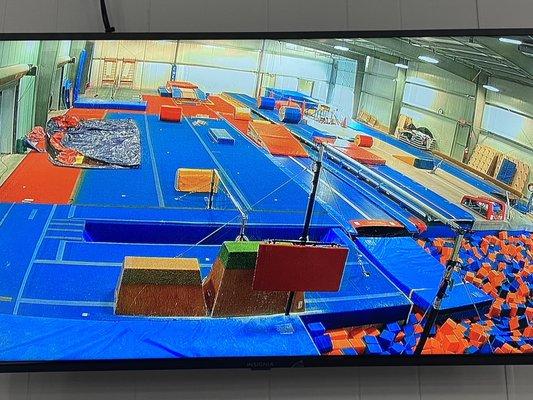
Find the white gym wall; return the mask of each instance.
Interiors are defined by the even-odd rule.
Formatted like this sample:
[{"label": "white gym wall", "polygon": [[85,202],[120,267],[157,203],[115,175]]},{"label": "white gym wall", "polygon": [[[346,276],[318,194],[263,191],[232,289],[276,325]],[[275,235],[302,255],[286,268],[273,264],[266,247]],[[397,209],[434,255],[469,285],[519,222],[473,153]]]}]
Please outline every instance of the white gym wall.
[{"label": "white gym wall", "polygon": [[[0,400],[79,399],[139,400],[192,399],[291,399],[430,400],[434,399],[481,400],[529,400],[533,398],[533,366],[479,366],[475,367],[427,367],[351,368],[257,371],[238,370],[196,371],[117,372],[0,374]],[[533,0],[107,0],[111,22],[119,32],[219,31],[352,30],[476,28],[533,28]],[[0,32],[103,32],[97,0],[0,0]]]}]

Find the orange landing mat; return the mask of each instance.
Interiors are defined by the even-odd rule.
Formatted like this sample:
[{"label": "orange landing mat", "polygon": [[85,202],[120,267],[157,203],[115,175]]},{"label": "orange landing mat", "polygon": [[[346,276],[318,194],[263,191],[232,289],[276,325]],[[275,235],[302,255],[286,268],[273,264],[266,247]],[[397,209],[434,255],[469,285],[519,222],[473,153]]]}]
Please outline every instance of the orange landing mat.
[{"label": "orange landing mat", "polygon": [[209,96],[209,100],[213,103],[213,105],[209,107],[216,111],[222,113],[231,114],[233,115],[235,111],[235,107],[231,104],[222,98],[221,97],[212,95],[213,96]]},{"label": "orange landing mat", "polygon": [[71,115],[77,117],[81,120],[92,119],[104,119],[107,113],[107,109],[98,109],[72,108],[67,111],[66,115]]},{"label": "orange landing mat", "polygon": [[0,202],[21,202],[25,201],[29,202],[51,204],[66,204],[70,203],[74,194],[77,182],[82,171],[78,168],[71,168],[55,166],[50,162],[46,153],[42,153],[30,152],[24,159],[0,188]]},{"label": "orange landing mat", "polygon": [[209,106],[200,103],[196,104],[192,104],[185,102],[174,101],[172,98],[155,95],[143,95],[143,100],[147,101],[147,105],[146,114],[152,114],[159,115],[161,105],[177,106],[182,108],[183,115],[188,117],[203,116],[210,118],[218,118],[217,114]]},{"label": "orange landing mat", "polygon": [[308,154],[298,140],[292,135],[288,129],[283,126],[275,124],[271,124],[251,122],[250,124],[250,128],[259,138],[272,155],[304,157],[308,157]]},{"label": "orange landing mat", "polygon": [[341,151],[353,159],[364,164],[373,165],[383,165],[387,162],[385,160],[372,153],[371,152],[360,147],[353,145],[343,148],[337,148]]}]

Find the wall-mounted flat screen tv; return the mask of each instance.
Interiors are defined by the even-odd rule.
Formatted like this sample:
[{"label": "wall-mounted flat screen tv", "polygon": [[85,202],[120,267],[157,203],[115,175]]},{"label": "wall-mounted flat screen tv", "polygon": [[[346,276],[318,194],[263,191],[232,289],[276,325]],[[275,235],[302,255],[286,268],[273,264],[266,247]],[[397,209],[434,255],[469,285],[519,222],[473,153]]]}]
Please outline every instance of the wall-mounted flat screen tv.
[{"label": "wall-mounted flat screen tv", "polygon": [[255,367],[318,365],[474,363],[532,363],[533,349],[533,37],[523,32],[445,32],[434,33],[207,35],[113,35],[3,36],[0,42],[0,368],[4,370],[213,367]]}]

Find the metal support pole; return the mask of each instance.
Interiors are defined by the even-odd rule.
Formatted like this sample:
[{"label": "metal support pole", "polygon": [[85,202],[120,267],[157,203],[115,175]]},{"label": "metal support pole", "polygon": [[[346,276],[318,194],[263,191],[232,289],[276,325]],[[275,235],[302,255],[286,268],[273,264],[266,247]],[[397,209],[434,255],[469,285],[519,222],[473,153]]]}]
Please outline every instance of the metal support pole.
[{"label": "metal support pole", "polygon": [[[318,157],[314,165],[314,174],[312,184],[312,189],[308,201],[302,234],[300,238],[300,242],[305,245],[309,240],[309,234],[312,217],[319,181],[322,164],[324,150],[324,146],[320,145],[318,153]],[[294,291],[290,291],[285,311],[285,315],[289,315],[293,304],[295,293]]]},{"label": "metal support pole", "polygon": [[430,308],[426,323],[419,341],[416,347],[415,352],[416,356],[422,354],[423,349],[427,340],[436,321],[442,304],[443,299],[450,284],[452,279],[452,275],[458,264],[458,257],[465,232],[461,230],[456,238],[451,259],[447,263],[444,276],[440,283],[436,296],[432,305]]},{"label": "metal support pole", "polygon": [[237,239],[239,241],[247,241],[248,239],[245,234],[245,231],[247,223],[248,218],[246,214],[244,212],[241,216],[241,225],[239,235]]},{"label": "metal support pole", "polygon": [[214,191],[215,185],[215,180],[216,174],[215,170],[212,170],[212,173],[210,185],[210,191],[208,199],[208,203],[207,208],[212,210],[213,206]]},{"label": "metal support pole", "polygon": [[312,184],[312,189],[309,198],[307,206],[303,229],[300,241],[305,244],[309,239],[309,233],[313,210],[317,192],[322,164],[324,150],[324,146],[319,146],[318,157],[314,165],[314,174]]}]

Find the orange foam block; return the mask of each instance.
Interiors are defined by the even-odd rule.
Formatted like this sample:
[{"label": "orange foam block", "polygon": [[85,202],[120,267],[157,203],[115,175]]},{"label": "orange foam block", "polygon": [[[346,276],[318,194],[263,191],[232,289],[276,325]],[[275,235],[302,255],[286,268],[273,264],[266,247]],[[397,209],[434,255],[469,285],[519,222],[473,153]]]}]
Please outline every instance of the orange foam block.
[{"label": "orange foam block", "polygon": [[373,165],[383,165],[387,162],[380,157],[374,154],[369,151],[357,146],[351,145],[345,148],[337,148],[341,151],[353,159],[364,164]]},{"label": "orange foam block", "polygon": [[165,105],[161,105],[160,112],[160,120],[165,121],[176,122],[180,122],[182,117],[182,108],[175,106]]},{"label": "orange foam block", "polygon": [[258,123],[254,121],[249,124],[250,133],[258,138],[258,139],[271,154],[285,156],[308,157],[308,154],[302,145],[291,133],[287,128],[281,125]]}]

